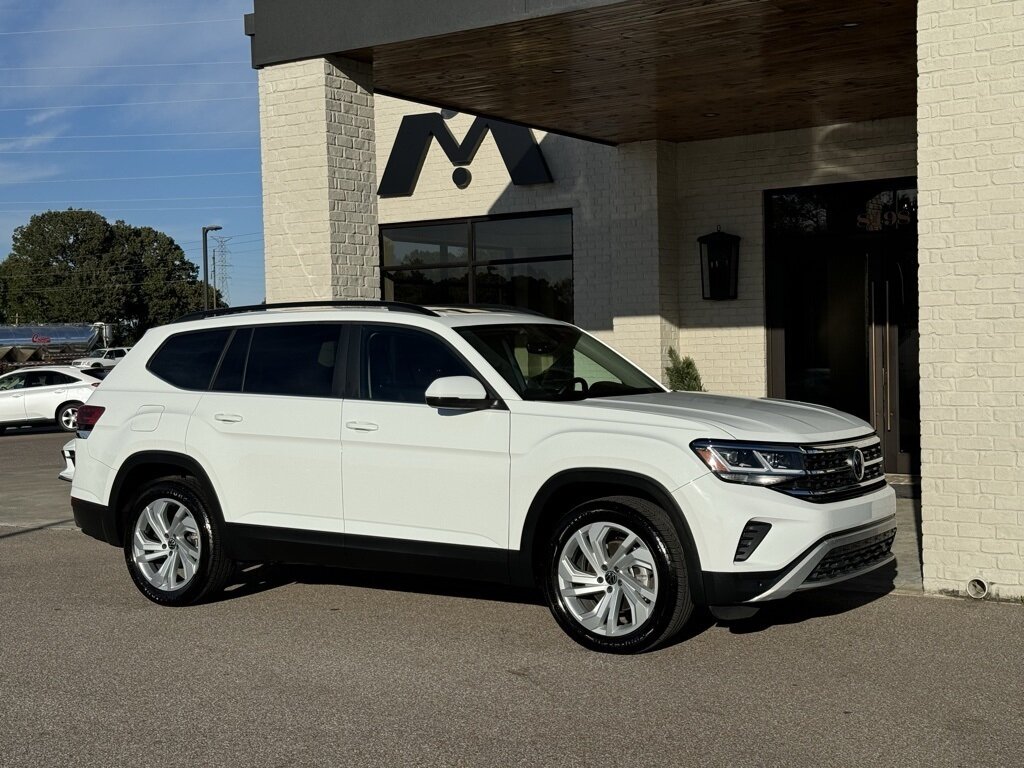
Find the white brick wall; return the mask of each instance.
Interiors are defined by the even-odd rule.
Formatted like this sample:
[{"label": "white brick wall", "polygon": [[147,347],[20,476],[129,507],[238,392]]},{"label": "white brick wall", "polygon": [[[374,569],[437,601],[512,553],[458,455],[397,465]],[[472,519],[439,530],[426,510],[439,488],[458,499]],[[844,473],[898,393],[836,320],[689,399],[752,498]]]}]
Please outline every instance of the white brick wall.
[{"label": "white brick wall", "polygon": [[[764,291],[764,230],[763,191],[770,189],[915,175],[916,169],[916,140],[914,118],[893,119],[678,144],[678,237],[682,247],[678,288],[680,329],[677,349],[693,357],[708,391],[756,397],[767,395],[767,375]],[[719,227],[741,237],[738,300],[717,302],[702,300],[697,238]]]},{"label": "white brick wall", "polygon": [[268,302],[374,295],[378,283],[372,95],[359,82],[367,76],[368,68],[353,62],[338,62],[346,71],[322,58],[259,69],[259,82],[265,249],[266,294]]},{"label": "white brick wall", "polygon": [[1024,597],[1024,4],[1018,0],[919,0],[918,7],[919,259],[920,269],[923,567],[926,590],[963,592],[969,579],[983,577],[1000,597]]}]

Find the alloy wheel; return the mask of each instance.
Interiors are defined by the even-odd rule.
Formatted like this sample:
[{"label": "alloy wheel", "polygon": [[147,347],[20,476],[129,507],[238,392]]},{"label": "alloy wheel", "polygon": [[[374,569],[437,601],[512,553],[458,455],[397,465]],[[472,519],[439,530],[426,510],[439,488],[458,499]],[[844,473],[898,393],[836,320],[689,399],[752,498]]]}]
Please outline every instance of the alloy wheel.
[{"label": "alloy wheel", "polygon": [[180,502],[167,498],[159,498],[149,503],[139,515],[134,527],[132,547],[133,559],[141,574],[152,587],[168,592],[183,588],[192,581],[199,566],[202,546],[197,522],[192,512]]},{"label": "alloy wheel", "polygon": [[565,608],[578,623],[591,632],[610,637],[620,637],[634,632],[650,618],[658,598],[658,574],[654,558],[649,548],[635,532],[620,524],[600,521],[582,526],[566,541],[559,555],[557,573],[557,587]]}]

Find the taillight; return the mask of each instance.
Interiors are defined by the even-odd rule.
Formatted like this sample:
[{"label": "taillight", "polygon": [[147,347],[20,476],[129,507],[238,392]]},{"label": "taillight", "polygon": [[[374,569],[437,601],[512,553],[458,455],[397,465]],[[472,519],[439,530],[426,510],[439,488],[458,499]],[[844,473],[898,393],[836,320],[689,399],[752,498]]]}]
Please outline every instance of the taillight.
[{"label": "taillight", "polygon": [[92,430],[104,412],[106,408],[99,406],[85,404],[78,407],[77,422],[77,429],[80,437],[86,437],[82,433],[87,433]]}]

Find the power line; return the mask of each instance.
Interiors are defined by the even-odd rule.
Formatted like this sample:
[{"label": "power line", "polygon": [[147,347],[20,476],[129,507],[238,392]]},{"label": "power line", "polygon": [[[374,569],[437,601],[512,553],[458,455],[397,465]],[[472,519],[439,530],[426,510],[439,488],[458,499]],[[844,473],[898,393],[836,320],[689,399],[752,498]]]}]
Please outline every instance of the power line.
[{"label": "power line", "polygon": [[259,147],[183,147],[181,148],[127,148],[75,149],[0,150],[0,155],[45,154],[86,154],[109,153],[133,153],[156,152],[203,152],[226,151],[248,151],[259,150]]},{"label": "power line", "polygon": [[97,104],[46,105],[38,107],[12,107],[0,108],[0,112],[27,111],[38,111],[64,109],[97,108],[132,106],[148,106],[168,104],[196,103],[201,102],[218,102],[257,99],[255,95],[249,96],[223,97],[141,102],[128,102]]},{"label": "power line", "polygon": [[[137,212],[170,211],[209,210],[211,206],[187,206],[185,207],[148,207],[134,208],[112,207],[107,209],[120,212]],[[257,209],[263,207],[259,205],[247,205],[245,206],[216,206],[216,210],[230,210]],[[1,209],[0,213],[5,213],[32,214],[39,213],[38,209]]]},{"label": "power line", "polygon": [[261,195],[222,195],[218,196],[197,196],[138,198],[93,199],[76,201],[70,200],[40,200],[18,201],[0,201],[0,205],[11,205],[15,204],[24,205],[49,205],[66,204],[74,206],[85,203],[120,202],[146,202],[169,201],[204,200],[236,199],[259,198]]},{"label": "power line", "polygon": [[248,129],[246,130],[204,131],[173,132],[141,133],[109,134],[81,134],[73,135],[69,134],[63,135],[37,134],[18,136],[0,136],[0,140],[14,141],[23,140],[47,140],[70,139],[115,138],[161,137],[178,136],[218,135],[237,134],[247,134],[258,133],[258,129]]},{"label": "power line", "polygon": [[63,70],[140,68],[148,68],[194,66],[252,64],[247,60],[226,60],[224,61],[187,62],[176,62],[156,64],[150,63],[117,64],[99,65],[56,65],[9,67],[0,67],[0,71],[26,71],[49,70]]},{"label": "power line", "polygon": [[71,28],[57,28],[0,32],[3,36],[61,33],[92,31],[133,29],[174,26],[231,22],[238,23],[238,18],[225,18],[221,19],[193,20],[161,22],[127,25],[102,26]]},{"label": "power line", "polygon": [[[97,83],[75,84],[73,88],[116,88],[120,87],[181,86],[218,86],[239,84],[244,85],[257,85],[256,80],[244,80],[242,81],[218,81],[192,82],[182,81],[178,82],[136,83],[115,83],[101,84]],[[54,88],[55,84],[0,84],[0,88],[21,89],[44,88]]]},{"label": "power line", "polygon": [[105,177],[74,179],[52,179],[25,181],[6,181],[0,180],[0,185],[14,185],[48,183],[104,182],[113,181],[124,181],[205,177],[248,175],[255,175],[260,171],[237,171],[235,172],[216,172],[185,174],[126,177]]}]

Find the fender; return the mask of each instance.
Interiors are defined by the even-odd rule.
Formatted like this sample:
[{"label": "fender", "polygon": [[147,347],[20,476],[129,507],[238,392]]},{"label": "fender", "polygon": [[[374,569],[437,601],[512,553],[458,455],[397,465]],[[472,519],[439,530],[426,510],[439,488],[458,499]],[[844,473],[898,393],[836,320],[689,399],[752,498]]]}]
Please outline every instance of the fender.
[{"label": "fender", "polygon": [[121,526],[120,511],[125,500],[122,496],[126,479],[133,470],[141,466],[152,465],[168,465],[182,470],[196,477],[210,492],[212,510],[223,527],[224,521],[218,498],[208,474],[197,460],[188,455],[165,451],[142,451],[125,458],[113,482],[108,502],[109,509],[117,516],[119,531]]},{"label": "fender", "polygon": [[704,590],[700,560],[689,525],[684,514],[670,493],[658,482],[646,476],[623,470],[613,470],[602,468],[578,468],[562,471],[548,479],[536,494],[531,504],[522,530],[519,551],[510,553],[510,576],[513,583],[532,586],[534,582],[533,557],[536,536],[547,504],[558,491],[568,486],[581,484],[609,488],[609,495],[633,489],[652,499],[667,512],[675,524],[687,561],[687,572],[694,599],[699,604],[704,604]]}]

